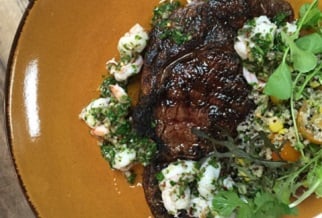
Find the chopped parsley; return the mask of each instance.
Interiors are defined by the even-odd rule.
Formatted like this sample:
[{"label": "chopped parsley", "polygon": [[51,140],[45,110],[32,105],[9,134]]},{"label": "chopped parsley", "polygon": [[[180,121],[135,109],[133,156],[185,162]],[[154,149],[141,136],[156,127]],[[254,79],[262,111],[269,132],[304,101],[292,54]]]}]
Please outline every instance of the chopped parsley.
[{"label": "chopped parsley", "polygon": [[178,1],[165,1],[157,6],[154,10],[152,21],[153,26],[158,28],[160,32],[160,36],[159,34],[160,39],[164,39],[168,38],[174,41],[175,43],[180,45],[191,39],[191,35],[184,33],[183,29],[180,26],[177,21],[169,18],[172,12],[181,7],[181,3]]},{"label": "chopped parsley", "polygon": [[130,114],[132,105],[130,97],[127,93],[128,79],[129,77],[138,73],[143,65],[143,60],[140,54],[144,49],[148,38],[148,34],[139,24],[135,24],[124,36],[119,39],[118,48],[120,55],[120,61],[116,61],[114,57],[106,63],[106,68],[109,74],[103,80],[99,88],[100,93],[98,98],[93,100],[89,105],[82,110],[80,116],[91,129],[91,134],[98,137],[102,155],[109,163],[112,168],[123,171],[128,181],[133,184],[136,175],[131,171],[132,166],[138,163],[143,165],[147,165],[155,155],[157,151],[156,143],[147,137],[139,136],[132,126],[132,118]]},{"label": "chopped parsley", "polygon": [[117,99],[110,95],[109,88],[105,86],[110,86],[111,82],[115,82],[113,78],[108,78],[103,81],[100,89],[102,96],[108,96],[110,100],[109,106],[98,112],[97,117],[101,118],[103,123],[108,121],[108,125],[111,126],[110,133],[104,136],[104,140],[101,146],[103,156],[110,162],[112,167],[115,155],[120,149],[124,149],[124,145],[126,145],[126,148],[136,151],[136,160],[144,165],[148,164],[155,154],[157,149],[155,144],[152,140],[145,137],[141,137],[133,130],[130,117],[129,112],[131,108],[131,102],[128,96],[124,97],[122,103],[118,102]]},{"label": "chopped parsley", "polygon": [[297,209],[289,208],[288,205],[278,200],[273,194],[266,192],[257,192],[254,198],[247,198],[241,199],[236,192],[230,190],[228,191],[221,191],[215,195],[212,204],[214,210],[218,212],[220,216],[229,217],[231,214],[236,213],[236,218],[276,218],[286,214],[290,214],[294,215],[297,214]]}]

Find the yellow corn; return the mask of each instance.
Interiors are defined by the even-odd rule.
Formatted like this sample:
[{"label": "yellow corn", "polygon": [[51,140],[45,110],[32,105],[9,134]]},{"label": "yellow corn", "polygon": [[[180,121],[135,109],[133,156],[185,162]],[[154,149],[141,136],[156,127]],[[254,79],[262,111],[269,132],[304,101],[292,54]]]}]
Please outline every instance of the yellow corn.
[{"label": "yellow corn", "polygon": [[237,162],[238,164],[242,166],[245,166],[245,163],[243,159],[239,158],[238,157]]},{"label": "yellow corn", "polygon": [[316,88],[320,86],[320,83],[316,81],[312,81],[311,80],[310,85],[312,88]]},{"label": "yellow corn", "polygon": [[288,129],[284,128],[283,128],[277,132],[279,133],[277,134],[284,134],[288,132]]},{"label": "yellow corn", "polygon": [[270,118],[268,121],[268,126],[271,132],[276,133],[277,133],[283,129],[284,128],[284,124],[282,120],[276,117],[272,117],[274,118]]}]

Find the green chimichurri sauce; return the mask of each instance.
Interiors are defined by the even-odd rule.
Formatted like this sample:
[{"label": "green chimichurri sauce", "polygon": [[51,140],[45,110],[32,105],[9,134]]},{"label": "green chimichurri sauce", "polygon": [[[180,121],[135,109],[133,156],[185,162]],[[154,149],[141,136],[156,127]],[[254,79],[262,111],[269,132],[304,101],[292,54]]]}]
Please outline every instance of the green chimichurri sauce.
[{"label": "green chimichurri sauce", "polygon": [[175,43],[180,45],[190,40],[191,36],[188,34],[184,33],[183,29],[178,24],[178,22],[169,18],[172,12],[180,7],[181,7],[181,3],[178,1],[167,1],[163,3],[162,3],[155,8],[154,11],[152,21],[152,25],[155,27],[159,28],[160,32],[160,36],[159,34],[160,39],[164,39],[168,38],[174,41]]}]

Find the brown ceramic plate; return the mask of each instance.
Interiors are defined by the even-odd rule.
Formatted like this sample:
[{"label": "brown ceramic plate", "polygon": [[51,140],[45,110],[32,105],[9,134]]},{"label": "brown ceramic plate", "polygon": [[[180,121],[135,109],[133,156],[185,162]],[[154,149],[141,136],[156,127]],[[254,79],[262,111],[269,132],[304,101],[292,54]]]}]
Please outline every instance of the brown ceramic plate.
[{"label": "brown ceramic plate", "polygon": [[[150,213],[144,198],[143,190],[140,184],[130,187],[122,176],[110,169],[108,164],[101,156],[95,139],[90,136],[87,127],[78,119],[78,115],[82,108],[98,95],[97,88],[101,81],[102,75],[106,75],[105,62],[117,54],[116,45],[118,40],[131,26],[137,22],[148,28],[153,8],[159,0],[138,0],[134,1],[126,0],[36,0],[28,12],[12,57],[7,100],[9,135],[13,156],[19,176],[28,197],[37,214],[42,217],[149,217]],[[310,218],[322,212],[322,202],[311,198],[302,205],[300,212],[300,218]],[[295,7],[303,1],[293,0]]]}]

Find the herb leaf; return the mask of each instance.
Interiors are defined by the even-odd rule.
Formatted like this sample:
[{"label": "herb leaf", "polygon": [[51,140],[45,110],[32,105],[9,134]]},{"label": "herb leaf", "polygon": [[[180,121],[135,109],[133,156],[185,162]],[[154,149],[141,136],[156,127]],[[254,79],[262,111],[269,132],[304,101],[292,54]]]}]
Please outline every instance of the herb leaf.
[{"label": "herb leaf", "polygon": [[293,89],[292,88],[292,83],[291,72],[289,67],[286,63],[285,61],[282,61],[280,65],[278,67],[269,78],[268,81],[265,86],[264,91],[265,95],[273,96],[279,99],[284,100],[288,99],[291,97]]},{"label": "herb leaf", "polygon": [[300,49],[304,50],[309,51],[315,54],[320,53],[322,53],[322,37],[320,34],[316,33],[311,33],[313,34],[306,35],[302,37],[297,40],[296,39],[296,44]]},{"label": "herb leaf", "polygon": [[306,28],[319,26],[319,23],[322,18],[322,14],[319,8],[318,7],[318,0],[314,0],[311,4],[305,4],[301,7],[299,12],[300,18],[299,22],[300,28],[304,27]]},{"label": "herb leaf", "polygon": [[273,194],[266,192],[257,192],[254,199],[244,198],[246,200],[242,200],[238,195],[238,194],[232,191],[220,191],[214,198],[212,204],[214,212],[215,211],[220,215],[225,217],[230,216],[234,211],[238,218],[259,218],[257,217],[273,218],[280,217],[287,214],[296,214],[297,212],[296,210],[291,208],[286,204],[278,200]]},{"label": "herb leaf", "polygon": [[291,60],[293,63],[293,68],[301,73],[305,73],[310,71],[314,69],[316,67],[317,63],[317,58],[313,53],[313,52],[307,50],[303,50],[298,47],[294,41],[292,36],[288,36],[286,33],[282,32],[282,38],[285,40],[289,47],[291,52]]},{"label": "herb leaf", "polygon": [[233,191],[222,191],[215,195],[215,196],[212,203],[213,209],[217,212],[222,216],[226,217],[231,215],[235,210],[242,208],[245,213],[245,214],[249,214],[250,211],[247,206],[247,205],[248,204],[241,200],[237,193]]},{"label": "herb leaf", "polygon": [[260,193],[262,192],[258,192],[255,197],[254,200],[254,207],[253,212],[254,210],[253,217],[255,218],[259,217],[272,218],[280,217],[286,214],[296,214],[297,212],[296,210],[291,208],[286,204],[279,201],[273,194],[266,192]]},{"label": "herb leaf", "polygon": [[318,197],[322,197],[322,165],[318,165],[313,169],[315,170],[310,171],[308,175],[308,183],[310,184],[309,187],[315,187],[314,191],[315,193]]},{"label": "herb leaf", "polygon": [[173,40],[176,44],[180,45],[191,39],[191,36],[183,31],[183,30],[175,19],[171,19],[169,18],[173,11],[174,11],[180,7],[181,7],[181,5],[180,1],[176,0],[175,1],[167,0],[157,6],[154,10],[154,12],[152,20],[152,25],[158,28],[160,32],[158,36],[162,39],[170,38],[169,39]]}]

